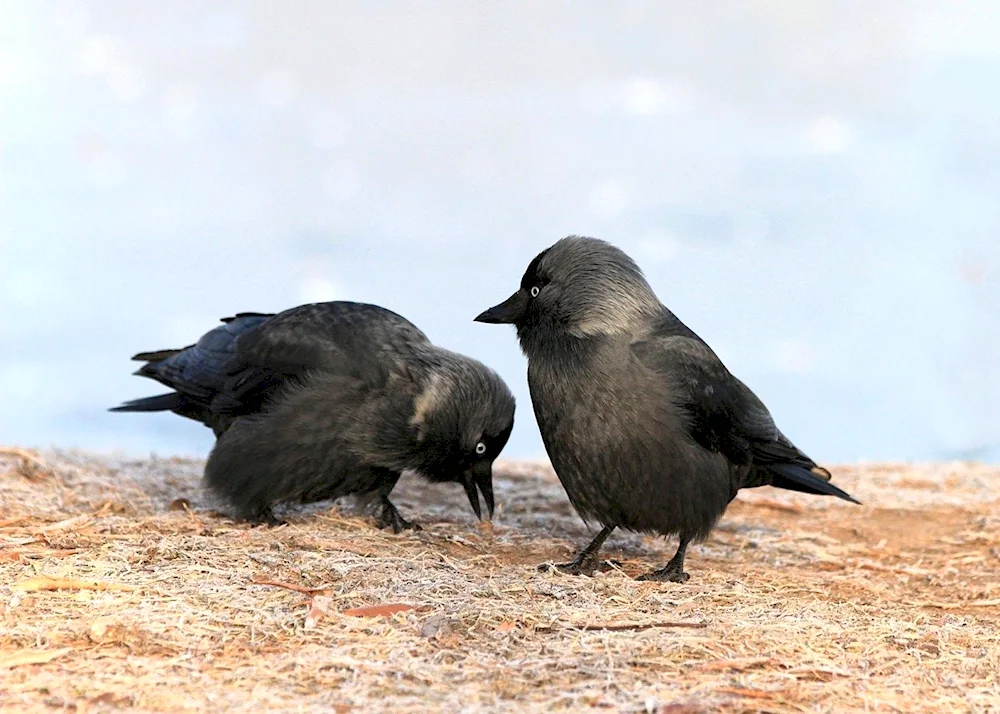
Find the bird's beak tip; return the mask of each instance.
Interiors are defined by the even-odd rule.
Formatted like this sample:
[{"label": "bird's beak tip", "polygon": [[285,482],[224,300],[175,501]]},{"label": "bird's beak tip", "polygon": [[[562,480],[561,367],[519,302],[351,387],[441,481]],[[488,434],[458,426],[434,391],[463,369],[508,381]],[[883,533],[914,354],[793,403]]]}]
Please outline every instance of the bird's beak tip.
[{"label": "bird's beak tip", "polygon": [[484,520],[480,501],[480,492],[486,505],[487,519],[492,520],[495,508],[495,502],[492,484],[492,469],[484,470],[478,469],[467,473],[463,485],[472,508],[479,520]]},{"label": "bird's beak tip", "polygon": [[484,311],[474,318],[475,322],[491,324],[498,322],[490,315],[492,308],[489,309]]},{"label": "bird's beak tip", "polygon": [[473,321],[490,324],[515,324],[522,317],[526,306],[526,298],[522,291],[518,290],[505,301],[484,311],[477,316]]},{"label": "bird's beak tip", "polygon": [[475,482],[471,479],[467,479],[463,484],[470,504],[474,512],[479,520],[482,520],[482,513],[478,491],[477,491]]}]

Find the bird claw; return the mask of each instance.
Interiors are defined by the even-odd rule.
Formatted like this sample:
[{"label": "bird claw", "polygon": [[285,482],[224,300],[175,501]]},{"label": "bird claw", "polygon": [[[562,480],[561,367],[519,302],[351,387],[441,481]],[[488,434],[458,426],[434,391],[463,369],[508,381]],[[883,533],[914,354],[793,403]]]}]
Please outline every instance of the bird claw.
[{"label": "bird claw", "polygon": [[277,518],[270,507],[265,507],[249,518],[252,527],[266,526],[269,527],[275,527],[287,524],[287,521]]},{"label": "bird claw", "polygon": [[639,581],[666,582],[674,582],[681,583],[686,582],[689,578],[689,574],[678,568],[669,565],[661,569],[649,572],[636,578]]},{"label": "bird claw", "polygon": [[593,556],[589,556],[566,563],[546,563],[538,566],[539,572],[559,572],[571,575],[582,575],[591,576],[598,572],[606,572],[620,567],[620,562],[613,560],[600,560]]},{"label": "bird claw", "polygon": [[392,503],[386,500],[382,505],[382,507],[376,516],[376,525],[381,529],[386,529],[391,528],[394,534],[398,534],[406,530],[420,531],[424,529],[418,524],[407,520],[403,517]]}]

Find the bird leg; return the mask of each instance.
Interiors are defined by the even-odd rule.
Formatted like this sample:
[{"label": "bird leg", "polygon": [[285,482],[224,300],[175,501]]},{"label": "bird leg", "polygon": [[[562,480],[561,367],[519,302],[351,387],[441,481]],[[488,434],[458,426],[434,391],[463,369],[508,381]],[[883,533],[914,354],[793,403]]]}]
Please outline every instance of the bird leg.
[{"label": "bird leg", "polygon": [[405,530],[419,531],[423,529],[416,523],[406,520],[390,500],[389,496],[402,474],[388,469],[380,469],[376,472],[378,477],[376,492],[378,503],[375,515],[376,525],[381,529],[391,528],[394,533],[398,534]]},{"label": "bird leg", "polygon": [[675,582],[682,583],[689,579],[689,575],[683,571],[685,554],[690,539],[681,537],[678,548],[675,554],[665,567],[645,574],[638,577],[637,580],[642,581]]},{"label": "bird leg", "polygon": [[247,519],[253,527],[264,525],[270,527],[274,527],[287,524],[287,522],[276,517],[270,506],[265,506],[252,513]]},{"label": "bird leg", "polygon": [[598,553],[606,540],[615,529],[615,526],[604,526],[600,532],[577,556],[572,562],[557,564],[542,564],[538,569],[542,571],[553,569],[567,574],[578,575],[592,575],[596,572],[603,572],[609,570],[613,567],[612,563],[598,560]]},{"label": "bird leg", "polygon": [[382,529],[391,528],[394,533],[398,534],[405,530],[411,530],[418,531],[422,530],[421,526],[417,523],[406,520],[390,500],[387,495],[382,495],[379,502],[380,506],[378,511],[375,517],[377,526]]}]

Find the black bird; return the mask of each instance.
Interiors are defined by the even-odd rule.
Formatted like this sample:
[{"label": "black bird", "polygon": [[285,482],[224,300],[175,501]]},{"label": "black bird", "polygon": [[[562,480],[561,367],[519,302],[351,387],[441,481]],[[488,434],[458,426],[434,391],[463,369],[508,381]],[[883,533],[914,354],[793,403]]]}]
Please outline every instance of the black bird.
[{"label": "black bird", "polygon": [[831,475],[791,443],[778,429],[766,407],[752,391],[729,372],[711,348],[659,301],[634,261],[618,248],[596,239],[570,235],[534,257],[524,273],[519,290],[504,302],[475,317],[478,322],[513,324],[528,362],[528,380],[533,407],[548,455],[573,505],[586,522],[598,521],[604,528],[573,562],[557,566],[563,572],[590,574],[602,566],[596,555],[615,528],[679,536],[679,549],[664,568],[642,575],[639,579],[684,582],[688,577],[683,568],[688,543],[706,538],[739,489],[767,485],[858,502],[830,482]]},{"label": "black bird", "polygon": [[403,518],[388,497],[404,470],[413,470],[434,482],[457,482],[463,485],[475,514],[482,518],[478,488],[493,516],[492,464],[509,439],[513,424],[515,401],[503,379],[480,362],[431,344],[425,334],[400,315],[375,305],[347,302],[306,304],[277,314],[243,313],[230,318],[187,348],[137,354],[134,359],[147,362],[135,373],[159,381],[175,391],[125,403],[111,411],[170,411],[210,426],[218,438],[206,464],[205,483],[233,506],[237,516],[258,523],[277,523],[271,506],[288,502],[308,503],[353,494],[379,499],[378,525],[399,530],[416,526]]}]

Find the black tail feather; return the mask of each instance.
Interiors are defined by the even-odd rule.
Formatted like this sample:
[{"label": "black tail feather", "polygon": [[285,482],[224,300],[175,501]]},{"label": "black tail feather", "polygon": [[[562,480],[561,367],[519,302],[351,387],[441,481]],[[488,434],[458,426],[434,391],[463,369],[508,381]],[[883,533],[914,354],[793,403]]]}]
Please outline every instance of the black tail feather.
[{"label": "black tail feather", "polygon": [[771,485],[779,488],[819,495],[831,495],[856,504],[861,503],[844,491],[805,467],[792,464],[768,464],[766,468],[772,475]]},{"label": "black tail feather", "polygon": [[[148,377],[158,381],[160,362],[148,362],[132,373],[133,375],[138,376]],[[165,386],[174,386],[172,385],[168,384]]]},{"label": "black tail feather", "polygon": [[147,352],[136,353],[131,359],[134,361],[156,362],[164,360],[176,355],[185,350],[190,348],[191,346],[179,349],[169,349]]},{"label": "black tail feather", "polygon": [[173,392],[156,396],[131,400],[108,410],[112,412],[151,412],[183,410],[187,404],[186,398],[179,393]]},{"label": "black tail feather", "polygon": [[222,322],[227,324],[237,320],[245,318],[268,317],[273,317],[275,313],[245,312],[240,312],[233,316],[221,318]]}]

